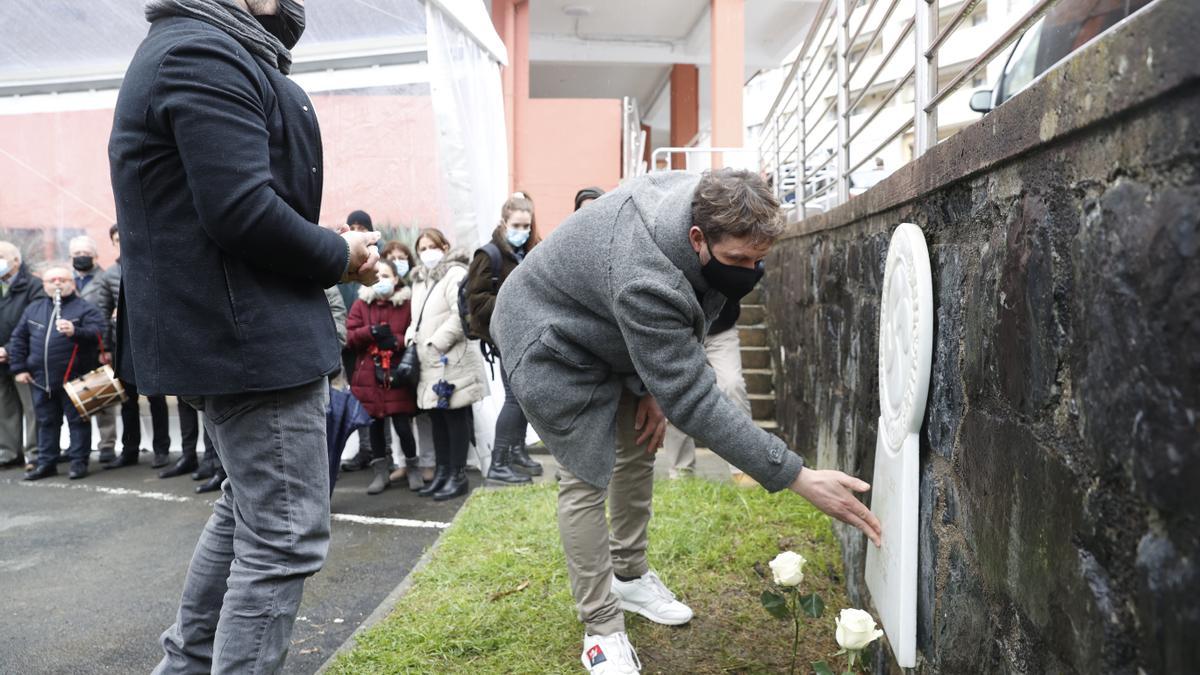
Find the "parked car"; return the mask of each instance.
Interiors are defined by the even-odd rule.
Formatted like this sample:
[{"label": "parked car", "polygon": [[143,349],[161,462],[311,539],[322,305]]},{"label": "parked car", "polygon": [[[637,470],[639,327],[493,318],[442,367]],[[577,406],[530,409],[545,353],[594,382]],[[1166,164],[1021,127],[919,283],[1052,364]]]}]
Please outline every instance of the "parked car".
[{"label": "parked car", "polygon": [[990,112],[1026,87],[1068,55],[1147,4],[1153,0],[1061,0],[1041,19],[1022,35],[1010,51],[1001,74],[993,88],[974,92],[970,100],[970,109],[982,113]]}]

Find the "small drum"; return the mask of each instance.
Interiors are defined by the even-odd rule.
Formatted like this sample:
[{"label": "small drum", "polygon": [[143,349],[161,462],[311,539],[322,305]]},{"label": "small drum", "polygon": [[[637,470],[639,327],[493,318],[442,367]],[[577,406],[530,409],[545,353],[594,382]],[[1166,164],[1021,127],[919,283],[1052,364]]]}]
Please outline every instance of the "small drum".
[{"label": "small drum", "polygon": [[110,366],[105,365],[64,384],[64,388],[81,417],[86,420],[98,412],[126,400],[126,393],[121,383]]}]

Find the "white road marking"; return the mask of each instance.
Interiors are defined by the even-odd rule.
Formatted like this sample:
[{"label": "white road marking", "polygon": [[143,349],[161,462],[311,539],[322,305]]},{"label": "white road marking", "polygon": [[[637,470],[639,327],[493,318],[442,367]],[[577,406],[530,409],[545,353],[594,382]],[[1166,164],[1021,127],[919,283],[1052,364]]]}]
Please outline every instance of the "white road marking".
[{"label": "white road marking", "polygon": [[332,520],[371,525],[386,525],[400,527],[446,529],[451,523],[435,521],[427,521],[393,518],[363,516],[359,515],[334,513],[332,516]]},{"label": "white road marking", "polygon": [[[206,502],[209,500],[165,493],[124,488],[115,488],[84,484],[71,484],[56,482],[35,482],[4,480],[5,483],[29,487],[51,488],[88,491],[103,494],[178,503]],[[380,525],[394,527],[436,529],[446,529],[451,523],[444,522],[381,517],[374,517],[350,514],[332,513],[331,520],[368,525]]]}]

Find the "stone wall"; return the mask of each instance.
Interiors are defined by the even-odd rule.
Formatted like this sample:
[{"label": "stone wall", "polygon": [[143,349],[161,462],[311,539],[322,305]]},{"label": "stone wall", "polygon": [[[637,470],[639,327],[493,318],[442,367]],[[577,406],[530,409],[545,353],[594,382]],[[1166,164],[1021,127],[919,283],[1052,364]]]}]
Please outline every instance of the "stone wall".
[{"label": "stone wall", "polygon": [[[921,443],[918,669],[927,673],[1178,673],[1200,672],[1200,302],[1200,68],[1191,40],[1200,35],[1200,2],[1161,0],[1073,58],[1025,92],[846,206],[792,225],[768,261],[767,290],[779,417],[787,439],[816,466],[837,468],[871,479],[878,409],[877,341],[880,287],[890,232],[900,221],[919,224],[930,246],[935,308],[932,378]],[[866,538],[839,524],[851,598],[870,606],[862,575]]]}]

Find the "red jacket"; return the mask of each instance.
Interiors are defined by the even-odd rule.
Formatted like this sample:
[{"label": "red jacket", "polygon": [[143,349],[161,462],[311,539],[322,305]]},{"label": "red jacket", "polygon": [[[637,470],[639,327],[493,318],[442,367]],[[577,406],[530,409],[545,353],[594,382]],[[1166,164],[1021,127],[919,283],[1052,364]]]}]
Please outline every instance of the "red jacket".
[{"label": "red jacket", "polygon": [[354,302],[347,319],[347,347],[355,352],[355,367],[350,379],[351,391],[371,416],[376,419],[398,414],[412,415],[416,413],[415,390],[409,386],[386,388],[375,379],[375,355],[383,357],[369,327],[386,323],[390,325],[398,349],[388,355],[392,363],[397,363],[403,351],[404,335],[411,321],[411,290],[407,287],[399,289],[391,298],[385,300],[377,298],[370,287],[363,287],[359,292],[359,299]]}]

